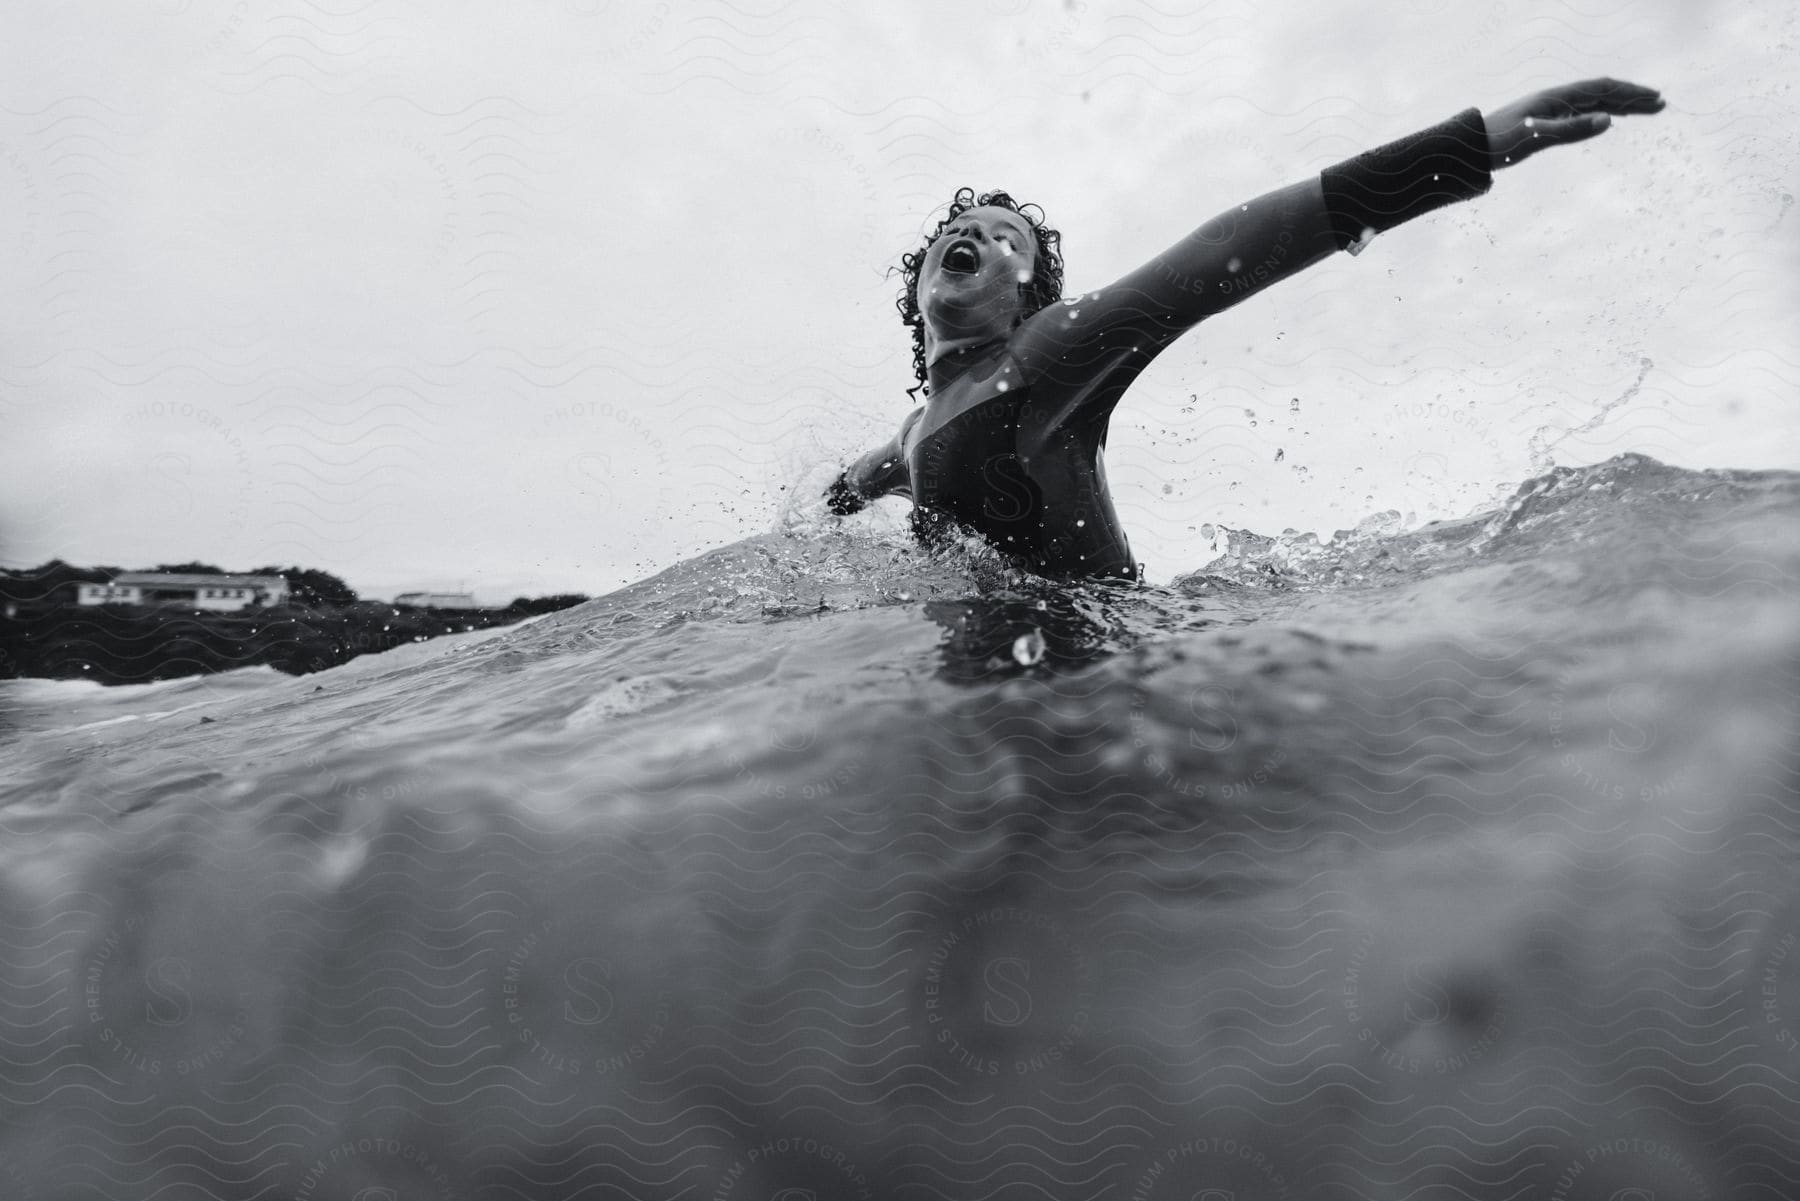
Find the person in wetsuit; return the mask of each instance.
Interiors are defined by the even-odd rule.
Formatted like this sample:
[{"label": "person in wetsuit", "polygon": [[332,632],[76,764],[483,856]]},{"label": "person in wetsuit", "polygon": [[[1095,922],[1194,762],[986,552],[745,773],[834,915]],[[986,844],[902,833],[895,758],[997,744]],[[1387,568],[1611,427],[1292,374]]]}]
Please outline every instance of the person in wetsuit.
[{"label": "person in wetsuit", "polygon": [[898,305],[915,338],[915,366],[927,403],[907,415],[894,439],[856,460],[830,485],[826,503],[836,514],[851,514],[883,494],[910,496],[915,533],[928,543],[956,529],[979,534],[1018,565],[1051,578],[1135,579],[1139,573],[1107,488],[1103,457],[1111,413],[1128,386],[1153,358],[1190,327],[1343,248],[1356,254],[1375,234],[1447,204],[1487,192],[1493,172],[1547,148],[1590,138],[1609,128],[1611,115],[1655,113],[1665,106],[1656,90],[1602,78],[1548,89],[1486,114],[1476,108],[1228,210],[1109,287],[1062,299],[1059,235],[1004,192],[961,191],[921,249],[903,258],[908,286]]}]

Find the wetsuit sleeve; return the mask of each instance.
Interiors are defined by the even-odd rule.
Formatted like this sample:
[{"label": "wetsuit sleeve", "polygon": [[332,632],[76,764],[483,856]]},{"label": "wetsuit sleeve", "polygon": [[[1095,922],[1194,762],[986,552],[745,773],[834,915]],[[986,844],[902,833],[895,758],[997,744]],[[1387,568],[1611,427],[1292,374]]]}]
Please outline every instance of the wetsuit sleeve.
[{"label": "wetsuit sleeve", "polygon": [[911,480],[904,450],[906,435],[924,412],[921,408],[915,410],[904,419],[898,433],[886,443],[863,455],[849,465],[828,488],[826,498],[828,509],[840,515],[847,515],[862,510],[870,500],[889,494],[911,495]]},{"label": "wetsuit sleeve", "polygon": [[1320,176],[1337,248],[1353,250],[1369,237],[1448,204],[1484,194],[1492,184],[1487,128],[1478,108],[1468,108],[1440,124],[1369,151],[1324,170]]},{"label": "wetsuit sleeve", "polygon": [[1268,193],[1220,213],[1161,254],[1100,291],[1071,296],[1034,314],[1014,333],[1009,345],[1033,387],[1048,375],[1058,387],[1076,386],[1077,380],[1067,377],[1076,364],[1111,360],[1113,351],[1131,350],[1138,369],[1192,326],[1333,253],[1337,249],[1320,179],[1316,176]]},{"label": "wetsuit sleeve", "polygon": [[1337,251],[1359,246],[1369,230],[1383,230],[1448,203],[1485,192],[1491,183],[1485,125],[1477,109],[1468,109],[1447,121],[1361,155],[1222,212],[1154,259],[1099,292],[1070,297],[1031,316],[1008,343],[1034,387],[1048,375],[1056,387],[1078,386],[1069,376],[1076,364],[1123,361],[1126,349],[1138,370],[1182,332]]}]

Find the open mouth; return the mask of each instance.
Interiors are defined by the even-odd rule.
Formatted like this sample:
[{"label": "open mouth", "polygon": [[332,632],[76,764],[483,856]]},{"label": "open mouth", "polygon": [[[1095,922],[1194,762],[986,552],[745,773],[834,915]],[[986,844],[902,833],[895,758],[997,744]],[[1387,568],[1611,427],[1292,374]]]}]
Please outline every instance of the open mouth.
[{"label": "open mouth", "polygon": [[979,255],[971,241],[959,239],[948,247],[941,261],[943,269],[948,272],[962,274],[972,274],[978,271],[980,267]]}]

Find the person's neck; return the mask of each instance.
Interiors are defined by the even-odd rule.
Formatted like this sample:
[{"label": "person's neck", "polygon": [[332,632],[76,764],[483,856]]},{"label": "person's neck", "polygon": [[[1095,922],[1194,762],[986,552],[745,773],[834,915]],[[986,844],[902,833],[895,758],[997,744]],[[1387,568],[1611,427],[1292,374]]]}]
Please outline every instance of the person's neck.
[{"label": "person's neck", "polygon": [[934,394],[967,371],[970,367],[1004,346],[1006,338],[989,335],[958,339],[939,344],[927,368],[927,378]]}]

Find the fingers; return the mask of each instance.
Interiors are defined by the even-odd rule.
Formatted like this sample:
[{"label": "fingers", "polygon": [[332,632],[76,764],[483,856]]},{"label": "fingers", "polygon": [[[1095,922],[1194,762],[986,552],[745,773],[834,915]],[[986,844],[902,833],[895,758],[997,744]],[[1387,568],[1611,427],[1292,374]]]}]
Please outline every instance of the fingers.
[{"label": "fingers", "polygon": [[1666,106],[1659,92],[1641,85],[1602,77],[1565,85],[1536,93],[1515,104],[1495,111],[1488,119],[1490,163],[1494,169],[1518,162],[1550,146],[1573,143],[1594,137],[1610,128],[1613,115],[1659,113]]},{"label": "fingers", "polygon": [[1661,111],[1667,105],[1658,91],[1638,84],[1606,78],[1598,78],[1551,89],[1543,95],[1556,106],[1567,106],[1557,116],[1585,113],[1607,113],[1619,115],[1649,114]]},{"label": "fingers", "polygon": [[1596,136],[1610,127],[1611,121],[1610,115],[1605,113],[1588,113],[1572,117],[1528,120],[1527,124],[1535,138],[1539,138],[1552,144],[1565,144],[1579,141]]}]

